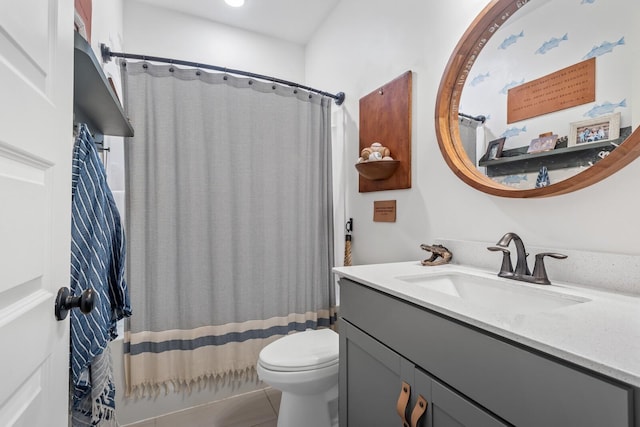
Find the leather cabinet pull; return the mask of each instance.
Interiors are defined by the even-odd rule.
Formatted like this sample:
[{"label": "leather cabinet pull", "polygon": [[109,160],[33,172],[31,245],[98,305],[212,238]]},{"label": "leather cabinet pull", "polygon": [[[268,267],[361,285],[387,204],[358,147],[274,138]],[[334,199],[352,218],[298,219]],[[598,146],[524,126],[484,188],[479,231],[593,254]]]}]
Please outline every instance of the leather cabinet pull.
[{"label": "leather cabinet pull", "polygon": [[410,427],[417,427],[420,419],[426,411],[428,406],[428,403],[425,398],[421,395],[419,395],[418,400],[411,414],[411,422]]},{"label": "leather cabinet pull", "polygon": [[399,397],[397,403],[397,412],[400,417],[402,421],[402,426],[405,427],[410,427],[410,426],[406,419],[406,410],[408,406],[410,398],[410,392],[411,388],[409,384],[403,381]]}]

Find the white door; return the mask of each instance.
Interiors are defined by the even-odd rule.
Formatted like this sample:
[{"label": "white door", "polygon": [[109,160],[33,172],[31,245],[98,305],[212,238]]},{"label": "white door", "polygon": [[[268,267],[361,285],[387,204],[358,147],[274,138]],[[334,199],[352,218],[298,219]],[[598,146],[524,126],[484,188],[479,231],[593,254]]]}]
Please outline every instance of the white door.
[{"label": "white door", "polygon": [[59,322],[54,319],[54,301],[58,288],[69,285],[70,247],[70,193],[72,148],[73,52],[73,2],[69,0],[0,0],[0,426],[56,427],[68,425],[68,391],[69,319]]}]

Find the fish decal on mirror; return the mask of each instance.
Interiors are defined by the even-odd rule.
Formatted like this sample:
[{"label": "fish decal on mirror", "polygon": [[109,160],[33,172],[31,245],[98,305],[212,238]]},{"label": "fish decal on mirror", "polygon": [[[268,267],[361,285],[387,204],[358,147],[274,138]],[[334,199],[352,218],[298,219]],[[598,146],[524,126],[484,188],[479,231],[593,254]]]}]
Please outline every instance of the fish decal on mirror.
[{"label": "fish decal on mirror", "polygon": [[488,72],[484,74],[480,74],[476,76],[471,80],[470,85],[474,87],[483,82],[489,77],[490,77],[490,73]]},{"label": "fish decal on mirror", "polygon": [[523,37],[524,37],[524,31],[522,31],[518,34],[513,34],[506,38],[504,40],[498,47],[498,49],[502,49],[504,50],[518,41],[518,38]]},{"label": "fish decal on mirror", "polygon": [[549,40],[544,42],[535,52],[535,54],[545,54],[550,50],[554,48],[558,47],[561,42],[564,41],[568,40],[568,33],[566,33],[560,38],[558,38],[554,37]]},{"label": "fish decal on mirror", "polygon": [[510,175],[499,178],[495,178],[496,182],[498,182],[504,185],[510,185],[512,186],[520,184],[525,181],[528,181],[528,178],[526,174],[522,174],[524,175]]},{"label": "fish decal on mirror", "polygon": [[615,47],[626,44],[623,35],[618,41],[613,43],[605,41],[598,46],[594,46],[582,59],[590,59],[594,57],[600,56],[604,54],[612,52]]},{"label": "fish decal on mirror", "polygon": [[524,77],[520,82],[512,81],[504,86],[499,92],[499,93],[504,94],[506,95],[509,89],[522,84],[526,81],[525,80]]},{"label": "fish decal on mirror", "polygon": [[583,115],[593,118],[612,113],[616,108],[623,107],[627,107],[626,100],[627,99],[623,99],[623,100],[615,104],[607,101],[602,104],[595,106]]},{"label": "fish decal on mirror", "polygon": [[594,4],[596,0],[582,0],[580,4]]},{"label": "fish decal on mirror", "polygon": [[514,127],[508,129],[499,136],[507,138],[519,135],[524,132],[526,132],[526,126],[523,126],[521,129]]}]

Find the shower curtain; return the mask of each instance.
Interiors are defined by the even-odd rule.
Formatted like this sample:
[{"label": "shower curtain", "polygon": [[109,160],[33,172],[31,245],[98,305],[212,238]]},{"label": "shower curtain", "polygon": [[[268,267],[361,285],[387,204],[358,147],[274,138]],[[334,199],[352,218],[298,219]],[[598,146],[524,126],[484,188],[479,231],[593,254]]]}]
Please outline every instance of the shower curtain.
[{"label": "shower curtain", "polygon": [[228,375],[252,374],[261,348],[284,334],[309,328],[328,327],[335,321],[335,294],[331,269],[334,261],[332,208],[330,98],[267,82],[221,74],[139,62],[122,62],[124,104],[136,133],[126,144],[128,262],[127,267],[133,314],[125,331],[125,369],[127,394],[150,395],[162,390],[185,390]]}]

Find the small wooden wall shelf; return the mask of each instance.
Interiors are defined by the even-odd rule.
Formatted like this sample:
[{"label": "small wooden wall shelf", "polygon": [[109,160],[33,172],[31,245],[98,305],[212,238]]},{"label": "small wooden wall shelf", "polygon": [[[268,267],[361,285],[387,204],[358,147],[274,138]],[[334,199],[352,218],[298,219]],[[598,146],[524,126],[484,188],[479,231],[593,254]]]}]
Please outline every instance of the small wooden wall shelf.
[{"label": "small wooden wall shelf", "polygon": [[382,160],[378,161],[372,161],[357,163],[355,166],[360,176],[370,180],[385,180],[394,174],[400,163],[398,160]]},{"label": "small wooden wall shelf", "polygon": [[363,148],[370,147],[372,143],[378,142],[390,149],[393,159],[399,161],[396,171],[387,179],[371,180],[359,175],[359,192],[366,192],[401,189],[411,188],[411,136],[412,72],[408,71],[390,82],[361,98],[359,104],[360,113],[359,128],[359,150],[354,157],[354,163]]}]

